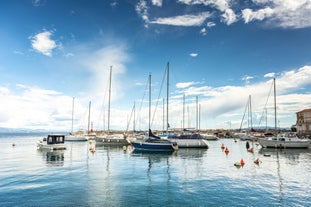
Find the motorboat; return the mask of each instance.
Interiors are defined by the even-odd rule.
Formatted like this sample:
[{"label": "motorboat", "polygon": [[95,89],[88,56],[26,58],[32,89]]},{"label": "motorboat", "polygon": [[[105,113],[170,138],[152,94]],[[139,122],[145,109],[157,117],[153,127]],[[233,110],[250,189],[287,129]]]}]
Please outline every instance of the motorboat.
[{"label": "motorboat", "polygon": [[37,143],[37,147],[38,149],[47,150],[59,150],[66,149],[65,140],[65,135],[59,134],[51,134],[53,135],[49,135],[45,138],[42,139],[44,140],[39,140]]},{"label": "motorboat", "polygon": [[276,136],[258,139],[259,144],[263,147],[266,148],[309,148],[310,144],[310,140],[308,139],[304,139],[298,138],[295,134],[291,133],[285,133],[283,134],[279,134]]}]

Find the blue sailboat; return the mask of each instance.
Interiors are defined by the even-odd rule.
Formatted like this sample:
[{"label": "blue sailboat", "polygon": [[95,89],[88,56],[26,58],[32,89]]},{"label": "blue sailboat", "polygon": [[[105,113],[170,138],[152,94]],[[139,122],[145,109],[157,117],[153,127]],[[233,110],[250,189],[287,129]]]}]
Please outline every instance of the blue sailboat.
[{"label": "blue sailboat", "polygon": [[151,109],[151,74],[149,74],[149,132],[148,137],[146,140],[142,141],[135,141],[131,142],[132,145],[136,151],[160,151],[173,151],[178,150],[178,146],[176,142],[172,142],[166,139],[161,139],[160,137],[156,136],[152,133],[150,125]]},{"label": "blue sailboat", "polygon": [[162,139],[152,133],[151,129],[149,129],[149,138],[144,141],[138,141],[132,142],[132,144],[134,148],[134,150],[139,151],[173,151],[178,150],[178,146],[176,142],[172,142],[166,139]]}]

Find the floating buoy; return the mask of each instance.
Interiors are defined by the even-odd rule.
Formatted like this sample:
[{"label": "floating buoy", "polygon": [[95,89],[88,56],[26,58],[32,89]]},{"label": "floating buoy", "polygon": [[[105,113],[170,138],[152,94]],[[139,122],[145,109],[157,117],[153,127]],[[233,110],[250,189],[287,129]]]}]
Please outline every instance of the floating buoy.
[{"label": "floating buoy", "polygon": [[13,143],[12,145],[14,148],[15,144],[15,143]]},{"label": "floating buoy", "polygon": [[243,165],[241,165],[241,162],[238,162],[234,163],[234,167],[235,166],[239,168]]},{"label": "floating buoy", "polygon": [[243,159],[242,158],[240,162],[241,166],[244,166],[245,163]]},{"label": "floating buoy", "polygon": [[249,149],[250,146],[248,140],[246,143],[246,149]]},{"label": "floating buoy", "polygon": [[254,163],[258,165],[260,162],[258,157],[254,162]]},{"label": "floating buoy", "polygon": [[234,138],[234,142],[237,142],[237,140],[238,139]]},{"label": "floating buoy", "polygon": [[228,154],[229,152],[229,150],[226,146],[225,151],[225,153]]},{"label": "floating buoy", "polygon": [[223,143],[222,142],[221,149],[224,149],[225,147]]},{"label": "floating buoy", "polygon": [[92,146],[91,145],[90,150],[93,154],[95,152],[95,148]]},{"label": "floating buoy", "polygon": [[89,144],[91,145],[92,144],[92,140],[89,140]]},{"label": "floating buoy", "polygon": [[126,151],[127,149],[127,147],[125,146],[123,146],[123,150]]},{"label": "floating buoy", "polygon": [[253,153],[253,148],[252,147],[248,149],[247,150],[247,151]]}]

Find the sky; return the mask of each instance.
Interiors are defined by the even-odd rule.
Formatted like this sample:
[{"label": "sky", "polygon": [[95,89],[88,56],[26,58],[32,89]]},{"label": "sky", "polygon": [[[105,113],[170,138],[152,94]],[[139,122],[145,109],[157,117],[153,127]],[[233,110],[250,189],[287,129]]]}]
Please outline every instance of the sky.
[{"label": "sky", "polygon": [[91,127],[95,130],[108,129],[109,88],[110,68],[112,72],[111,87],[109,130],[148,129],[149,117],[148,112],[149,98],[148,78],[151,74],[151,128],[156,129],[163,129],[163,119],[166,115],[167,80],[165,74],[169,64],[169,106],[168,121],[171,128],[230,129],[254,127],[274,126],[273,77],[276,84],[277,127],[289,127],[296,123],[296,112],[311,107],[311,0],[248,0],[244,1],[224,0],[154,0],[150,1],[142,0],[65,0],[3,0],[0,6],[0,127],[11,128],[57,130],[72,131],[72,124],[74,131],[88,128],[88,115],[90,110]]}]

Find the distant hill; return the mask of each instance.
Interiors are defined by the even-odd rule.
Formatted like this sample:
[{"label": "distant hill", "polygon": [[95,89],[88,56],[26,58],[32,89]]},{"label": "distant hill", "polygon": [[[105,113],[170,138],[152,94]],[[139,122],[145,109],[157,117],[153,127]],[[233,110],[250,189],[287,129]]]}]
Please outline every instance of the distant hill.
[{"label": "distant hill", "polygon": [[50,133],[61,132],[59,131],[53,131],[42,129],[33,129],[17,128],[6,128],[0,127],[0,133]]}]

